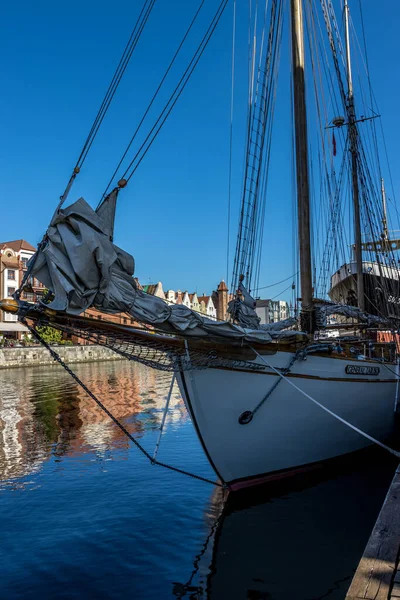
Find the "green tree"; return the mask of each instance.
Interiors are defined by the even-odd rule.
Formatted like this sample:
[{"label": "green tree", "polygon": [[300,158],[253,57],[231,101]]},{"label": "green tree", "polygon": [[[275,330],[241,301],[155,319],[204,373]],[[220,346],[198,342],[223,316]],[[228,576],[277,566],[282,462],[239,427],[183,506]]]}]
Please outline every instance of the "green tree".
[{"label": "green tree", "polygon": [[49,344],[58,344],[62,343],[62,332],[55,329],[49,326],[38,326],[37,330],[41,337]]}]

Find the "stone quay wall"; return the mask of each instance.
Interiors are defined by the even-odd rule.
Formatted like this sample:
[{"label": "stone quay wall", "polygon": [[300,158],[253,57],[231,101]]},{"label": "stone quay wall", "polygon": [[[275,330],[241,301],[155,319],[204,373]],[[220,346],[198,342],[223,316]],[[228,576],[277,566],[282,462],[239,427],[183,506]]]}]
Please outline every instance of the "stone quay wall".
[{"label": "stone quay wall", "polygon": [[[42,347],[18,347],[14,348],[6,348],[0,349],[0,369],[44,365],[49,366],[58,364],[51,356],[47,349]],[[98,345],[86,345],[84,346],[56,346],[55,350],[66,364],[110,360],[120,360],[124,358],[109,349]]]}]

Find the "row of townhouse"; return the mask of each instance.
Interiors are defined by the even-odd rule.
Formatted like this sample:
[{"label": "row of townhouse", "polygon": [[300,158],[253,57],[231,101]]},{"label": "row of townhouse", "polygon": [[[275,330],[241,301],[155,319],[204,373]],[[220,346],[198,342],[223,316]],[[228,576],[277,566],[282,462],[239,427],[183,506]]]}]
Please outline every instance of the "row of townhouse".
[{"label": "row of townhouse", "polygon": [[199,295],[195,292],[191,293],[180,290],[176,291],[169,289],[165,293],[161,282],[154,284],[150,284],[142,286],[143,291],[163,299],[168,303],[173,304],[180,304],[207,316],[212,319],[217,320],[224,320],[226,317],[228,302],[230,298],[228,293],[228,289],[223,279],[218,285],[217,290],[213,291],[211,295]]},{"label": "row of townhouse", "polygon": [[[4,242],[0,242],[0,298],[12,298],[15,291],[19,288],[27,268],[27,263],[36,250],[31,244],[21,239]],[[18,339],[24,333],[28,331],[26,327],[19,323],[16,315],[0,311],[0,336],[9,338]],[[26,288],[21,298],[29,301],[36,301],[37,297],[44,292],[43,286],[37,279],[32,279]]]},{"label": "row of townhouse", "polygon": [[290,310],[288,302],[280,300],[262,300],[258,299],[260,300],[256,300],[256,312],[261,320],[261,324],[265,324],[272,323],[284,320],[290,317]]},{"label": "row of townhouse", "polygon": [[[209,295],[204,294],[200,295],[194,292],[168,290],[164,292],[162,283],[142,285],[136,280],[138,287],[147,293],[154,295],[171,304],[180,304],[216,320],[226,320],[228,302],[231,298],[228,292],[228,288],[222,279],[216,290]],[[35,248],[24,239],[5,242],[0,242],[0,298],[11,298],[19,287],[27,267],[27,262],[35,252]],[[261,319],[261,323],[271,323],[283,320],[289,317],[290,310],[287,302],[280,300],[256,300],[256,311]],[[15,338],[20,338],[27,330],[18,320],[16,315],[11,314],[0,311],[0,336]],[[36,301],[43,293],[44,289],[42,284],[36,279],[32,279],[23,294],[22,298],[28,301]],[[104,318],[125,325],[136,325],[130,315],[104,315],[93,309],[89,309],[86,314],[99,319]]]},{"label": "row of townhouse", "polygon": [[[19,288],[27,268],[27,263],[37,250],[28,242],[22,239],[5,242],[0,242],[0,298],[12,298],[15,291]],[[27,328],[19,322],[16,315],[0,311],[0,338],[19,340],[24,334],[28,334]],[[29,282],[21,296],[21,299],[31,302],[35,302],[42,297],[45,290],[44,286],[35,278],[31,278]],[[137,325],[131,317],[126,314],[108,315],[103,314],[92,308],[85,312],[85,316],[90,316],[97,319],[105,319],[119,324],[132,326]],[[77,343],[86,343],[73,335],[72,340]]]},{"label": "row of townhouse", "polygon": [[[230,298],[226,284],[223,279],[215,290],[209,295],[170,290],[164,293],[162,283],[143,285],[135,278],[138,288],[148,293],[161,298],[168,303],[175,304],[181,304],[214,320],[226,320],[227,308]],[[32,257],[36,250],[31,244],[22,239],[5,242],[0,242],[0,298],[11,298],[20,285],[27,268],[27,262]],[[19,340],[28,330],[20,323],[16,315],[0,311],[0,336]],[[99,319],[104,319],[124,325],[138,326],[129,314],[118,314],[114,315],[104,314],[92,308],[86,311],[84,315]],[[36,279],[31,279],[20,298],[35,303],[43,294],[45,290],[43,285]],[[84,342],[74,338],[74,341]]]}]

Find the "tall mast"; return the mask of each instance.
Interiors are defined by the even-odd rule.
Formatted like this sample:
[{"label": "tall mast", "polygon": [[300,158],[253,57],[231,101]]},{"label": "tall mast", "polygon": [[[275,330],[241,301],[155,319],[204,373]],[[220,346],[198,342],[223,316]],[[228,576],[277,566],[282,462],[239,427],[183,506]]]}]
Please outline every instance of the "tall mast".
[{"label": "tall mast", "polygon": [[386,241],[387,242],[389,238],[388,234],[387,219],[387,211],[386,196],[384,183],[384,179],[382,177],[381,179],[381,193],[382,197],[383,213],[382,223],[383,227],[383,233],[384,241]]},{"label": "tall mast", "polygon": [[312,278],[310,220],[310,201],[308,167],[308,148],[304,70],[305,66],[302,0],[291,0],[292,66],[293,76],[294,109],[296,164],[297,192],[298,226],[302,305],[301,324],[302,328],[309,332],[313,332]]},{"label": "tall mast", "polygon": [[350,146],[352,173],[353,202],[354,222],[354,255],[356,263],[357,283],[357,294],[358,306],[361,310],[365,310],[364,284],[362,266],[362,251],[361,228],[360,212],[359,189],[358,177],[357,154],[357,132],[353,89],[351,63],[349,28],[349,9],[347,0],[344,0],[345,35],[348,91],[348,114],[350,141]]}]

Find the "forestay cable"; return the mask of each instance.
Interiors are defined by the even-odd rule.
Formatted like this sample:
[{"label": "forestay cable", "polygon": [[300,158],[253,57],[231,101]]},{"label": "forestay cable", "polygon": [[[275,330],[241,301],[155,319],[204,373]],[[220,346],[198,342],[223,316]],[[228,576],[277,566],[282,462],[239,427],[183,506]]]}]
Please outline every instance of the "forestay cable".
[{"label": "forestay cable", "polygon": [[106,195],[116,175],[128,153],[144,121],[150,110],[162,87],[189,34],[204,4],[205,0],[201,0],[200,4],[179,45],[164,74],[145,111],[118,164],[114,171],[99,203],[100,204]]},{"label": "forestay cable", "polygon": [[70,179],[57,207],[56,212],[58,211],[66,199],[74,181],[82,166],[90,150],[96,136],[114,97],[120,82],[124,74],[153,8],[156,0],[145,0],[138,18],[135,24],[113,76],[96,116],[79,156]]},{"label": "forestay cable", "polygon": [[232,176],[232,157],[233,135],[233,122],[234,100],[234,87],[235,65],[235,49],[236,27],[236,0],[233,1],[233,16],[232,39],[231,77],[231,87],[230,110],[230,119],[229,142],[229,157],[228,180],[228,198],[227,221],[227,252],[226,256],[227,268],[226,280],[228,283],[229,277],[229,265],[230,243],[230,231],[231,209],[231,198]]},{"label": "forestay cable", "polygon": [[185,71],[150,131],[142,144],[123,174],[122,179],[129,181],[142,161],[167,119],[187,84],[192,74],[209,42],[218,24],[227,5],[228,0],[222,0],[218,7],[208,28]]},{"label": "forestay cable", "polygon": [[59,363],[64,369],[97,404],[111,419],[120,430],[129,438],[145,457],[149,459],[152,464],[160,466],[169,470],[174,471],[198,480],[220,487],[225,488],[225,485],[217,481],[213,481],[207,478],[159,461],[152,457],[145,449],[124,426],[106,407],[72,370],[69,367],[61,358],[55,350],[46,342],[35,328],[29,325],[25,318],[22,318],[21,321],[29,330],[34,337],[48,350],[53,359]]}]

